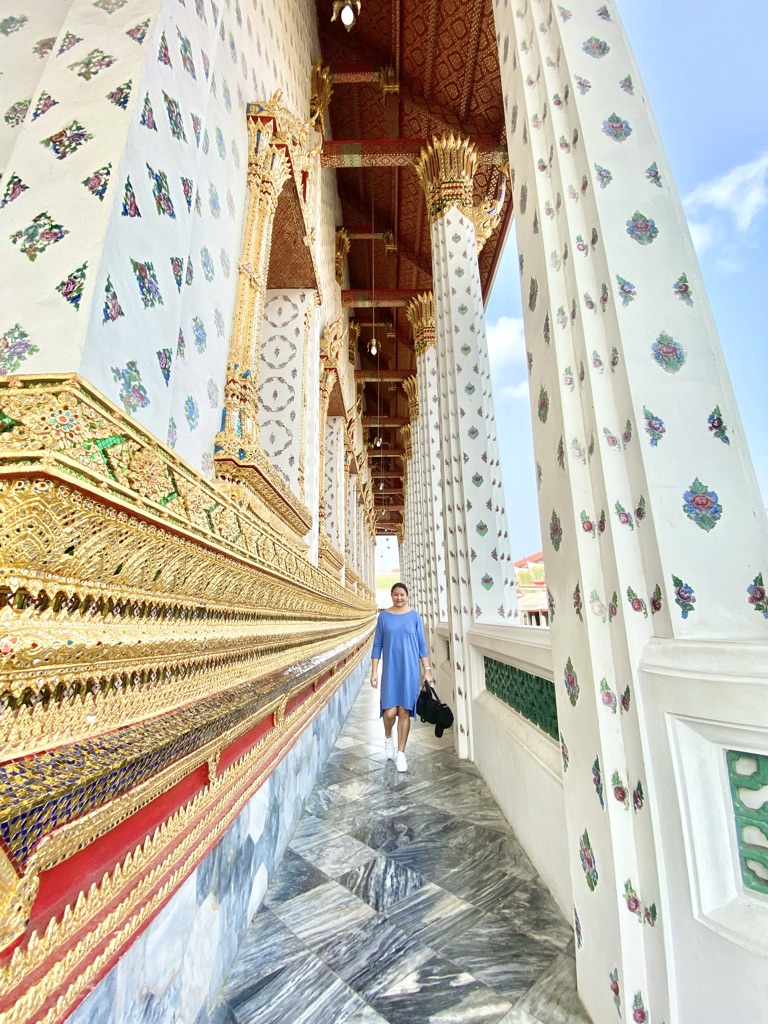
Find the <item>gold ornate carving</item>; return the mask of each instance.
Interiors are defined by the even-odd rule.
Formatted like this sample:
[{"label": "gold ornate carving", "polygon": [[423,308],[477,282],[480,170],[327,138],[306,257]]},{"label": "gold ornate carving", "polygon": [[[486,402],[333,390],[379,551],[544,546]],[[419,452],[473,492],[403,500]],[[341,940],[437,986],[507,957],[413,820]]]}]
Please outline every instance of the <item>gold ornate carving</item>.
[{"label": "gold ornate carving", "polygon": [[434,223],[444,215],[450,207],[456,206],[467,215],[473,210],[473,181],[477,163],[476,147],[471,141],[452,132],[435,138],[423,148],[414,166],[425,193],[430,221]]},{"label": "gold ornate carving", "polygon": [[509,167],[507,162],[500,171],[498,191],[496,196],[485,200],[474,207],[471,216],[475,226],[477,251],[479,255],[488,239],[500,224],[507,193],[507,183]]},{"label": "gold ornate carving", "polygon": [[323,139],[326,129],[326,120],[332,95],[332,85],[330,68],[322,63],[322,57],[313,64],[311,79],[310,121],[314,123],[315,130]]},{"label": "gold ornate carving", "polygon": [[408,402],[410,420],[413,422],[418,419],[419,413],[418,388],[418,382],[415,376],[407,377],[403,382],[404,390],[405,390]]},{"label": "gold ornate carving", "polygon": [[[292,740],[322,708],[367,652],[364,648],[335,673],[332,680],[321,687],[272,731],[163,824],[87,893],[81,892],[75,904],[68,905],[60,918],[52,918],[42,936],[34,932],[25,944],[16,948],[8,962],[0,967],[0,992],[14,1000],[0,1016],[0,1024],[26,1024],[33,1019],[43,1024],[59,1024],[98,977],[118,957],[141,927],[167,900],[237,817],[275,765],[275,758],[290,747]],[[51,1004],[43,1016],[39,1016],[46,1003]]]},{"label": "gold ornate carving", "polygon": [[25,875],[19,876],[4,851],[0,847],[0,948],[7,947],[25,930],[29,921],[30,912],[39,887],[39,878],[35,856],[27,863]]},{"label": "gold ornate carving", "polygon": [[207,761],[208,778],[209,784],[213,783],[215,781],[220,755],[220,751],[216,750],[210,756]]},{"label": "gold ornate carving", "polygon": [[301,537],[311,528],[311,513],[293,493],[261,449],[258,393],[266,290],[272,243],[272,233],[279,196],[290,176],[294,177],[307,233],[311,226],[307,205],[312,169],[322,141],[312,148],[309,136],[316,122],[302,122],[283,105],[279,91],[267,103],[250,103],[247,108],[246,117],[249,139],[249,152],[247,176],[248,196],[232,333],[224,392],[225,415],[223,425],[216,438],[214,456],[217,477],[250,489]]},{"label": "gold ornate carving", "polygon": [[400,87],[395,67],[391,65],[386,65],[380,72],[378,81],[384,95],[399,95],[399,91]]},{"label": "gold ornate carving", "polygon": [[17,378],[0,384],[0,408],[6,427],[0,447],[0,499],[5,513],[0,532],[0,584],[6,589],[0,620],[6,627],[10,657],[0,672],[0,695],[7,709],[0,719],[0,738],[14,751],[39,749],[40,742],[55,743],[122,724],[186,703],[194,696],[211,695],[299,655],[305,644],[323,643],[332,623],[348,622],[352,632],[371,610],[369,603],[348,593],[333,577],[314,566],[232,489],[209,483],[133,421],[73,375],[59,378]]},{"label": "gold ornate carving", "polygon": [[[360,331],[360,325],[354,319],[350,319],[348,323],[348,350],[349,362],[354,366],[356,362],[356,357]],[[361,415],[361,410],[358,414]]]},{"label": "gold ornate carving", "polygon": [[415,352],[417,356],[426,351],[431,345],[435,344],[435,318],[433,297],[432,292],[424,292],[411,299],[407,308],[407,315],[413,330]]},{"label": "gold ornate carving", "polygon": [[410,460],[412,457],[411,425],[406,425],[400,428],[403,440],[404,455],[406,460]]},{"label": "gold ornate carving", "polygon": [[335,274],[336,280],[341,288],[343,284],[344,264],[350,248],[350,240],[346,230],[344,227],[337,229],[335,239]]}]

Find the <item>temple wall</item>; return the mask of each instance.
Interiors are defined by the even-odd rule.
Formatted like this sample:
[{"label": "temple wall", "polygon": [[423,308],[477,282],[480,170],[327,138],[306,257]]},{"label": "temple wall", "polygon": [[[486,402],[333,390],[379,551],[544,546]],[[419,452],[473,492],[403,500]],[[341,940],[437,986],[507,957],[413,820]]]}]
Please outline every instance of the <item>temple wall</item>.
[{"label": "temple wall", "polygon": [[[309,117],[310,66],[319,51],[313,5],[305,0],[278,5],[270,0],[257,4],[127,0],[104,0],[97,4],[74,0],[62,22],[60,3],[36,4],[25,22],[0,9],[0,65],[15,69],[0,80],[0,109],[5,112],[18,101],[29,99],[28,113],[4,118],[0,140],[2,187],[19,178],[4,206],[4,252],[14,271],[14,288],[4,305],[0,334],[11,335],[13,355],[2,358],[0,373],[77,371],[210,477],[214,436],[219,427],[245,205],[247,144],[245,104],[283,90],[283,101],[301,118]],[[316,204],[323,213],[317,231],[318,260],[325,296],[333,307],[333,234],[337,201],[333,175],[318,174]],[[34,117],[44,93],[56,102]]]},{"label": "temple wall", "polygon": [[182,1024],[205,1021],[214,997],[249,923],[258,908],[302,814],[305,803],[328,756],[367,671],[367,661],[363,660],[336,692],[324,710],[315,718],[217,845],[112,970],[69,1018],[71,1024],[146,1024],[172,1019]]}]

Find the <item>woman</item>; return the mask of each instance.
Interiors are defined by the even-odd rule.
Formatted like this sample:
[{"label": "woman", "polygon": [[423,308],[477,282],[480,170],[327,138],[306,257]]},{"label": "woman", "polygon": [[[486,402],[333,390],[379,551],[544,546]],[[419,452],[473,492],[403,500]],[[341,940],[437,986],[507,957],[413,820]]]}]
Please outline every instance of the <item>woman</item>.
[{"label": "woman", "polygon": [[[418,612],[410,608],[407,587],[401,581],[391,588],[392,607],[380,611],[373,644],[370,684],[374,688],[378,688],[378,666],[383,652],[384,660],[380,704],[385,733],[385,752],[388,759],[394,760],[398,772],[407,772],[405,749],[410,727],[410,718],[414,717],[420,684],[419,659],[424,667],[426,681],[433,683],[422,620]],[[391,731],[397,719],[398,725],[398,745],[396,753]]]}]

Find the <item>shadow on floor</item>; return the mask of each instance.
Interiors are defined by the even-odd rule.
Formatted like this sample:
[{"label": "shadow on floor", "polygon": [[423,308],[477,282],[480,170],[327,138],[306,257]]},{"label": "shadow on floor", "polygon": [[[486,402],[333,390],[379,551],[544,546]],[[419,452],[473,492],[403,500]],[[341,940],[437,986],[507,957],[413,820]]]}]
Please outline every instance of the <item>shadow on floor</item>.
[{"label": "shadow on floor", "polygon": [[408,745],[409,772],[402,775],[385,759],[377,693],[364,684],[313,792],[278,872],[247,932],[210,1015],[208,1024],[420,1024],[433,1021],[449,1024],[591,1024],[576,992],[573,934],[494,801],[474,765],[455,756],[450,732],[438,740],[429,726],[414,722]]}]

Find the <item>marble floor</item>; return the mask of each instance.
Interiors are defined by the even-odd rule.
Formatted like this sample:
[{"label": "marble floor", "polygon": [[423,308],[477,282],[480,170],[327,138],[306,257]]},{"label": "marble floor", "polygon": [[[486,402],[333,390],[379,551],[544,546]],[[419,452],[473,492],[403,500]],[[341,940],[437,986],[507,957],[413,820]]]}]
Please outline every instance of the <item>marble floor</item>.
[{"label": "marble floor", "polygon": [[408,745],[409,772],[401,774],[385,759],[377,693],[364,685],[312,794],[285,857],[243,941],[211,1011],[208,1024],[390,1024],[466,1024],[591,1024],[576,993],[573,935],[473,765],[455,756],[450,733],[438,740],[431,727],[414,722]]}]

